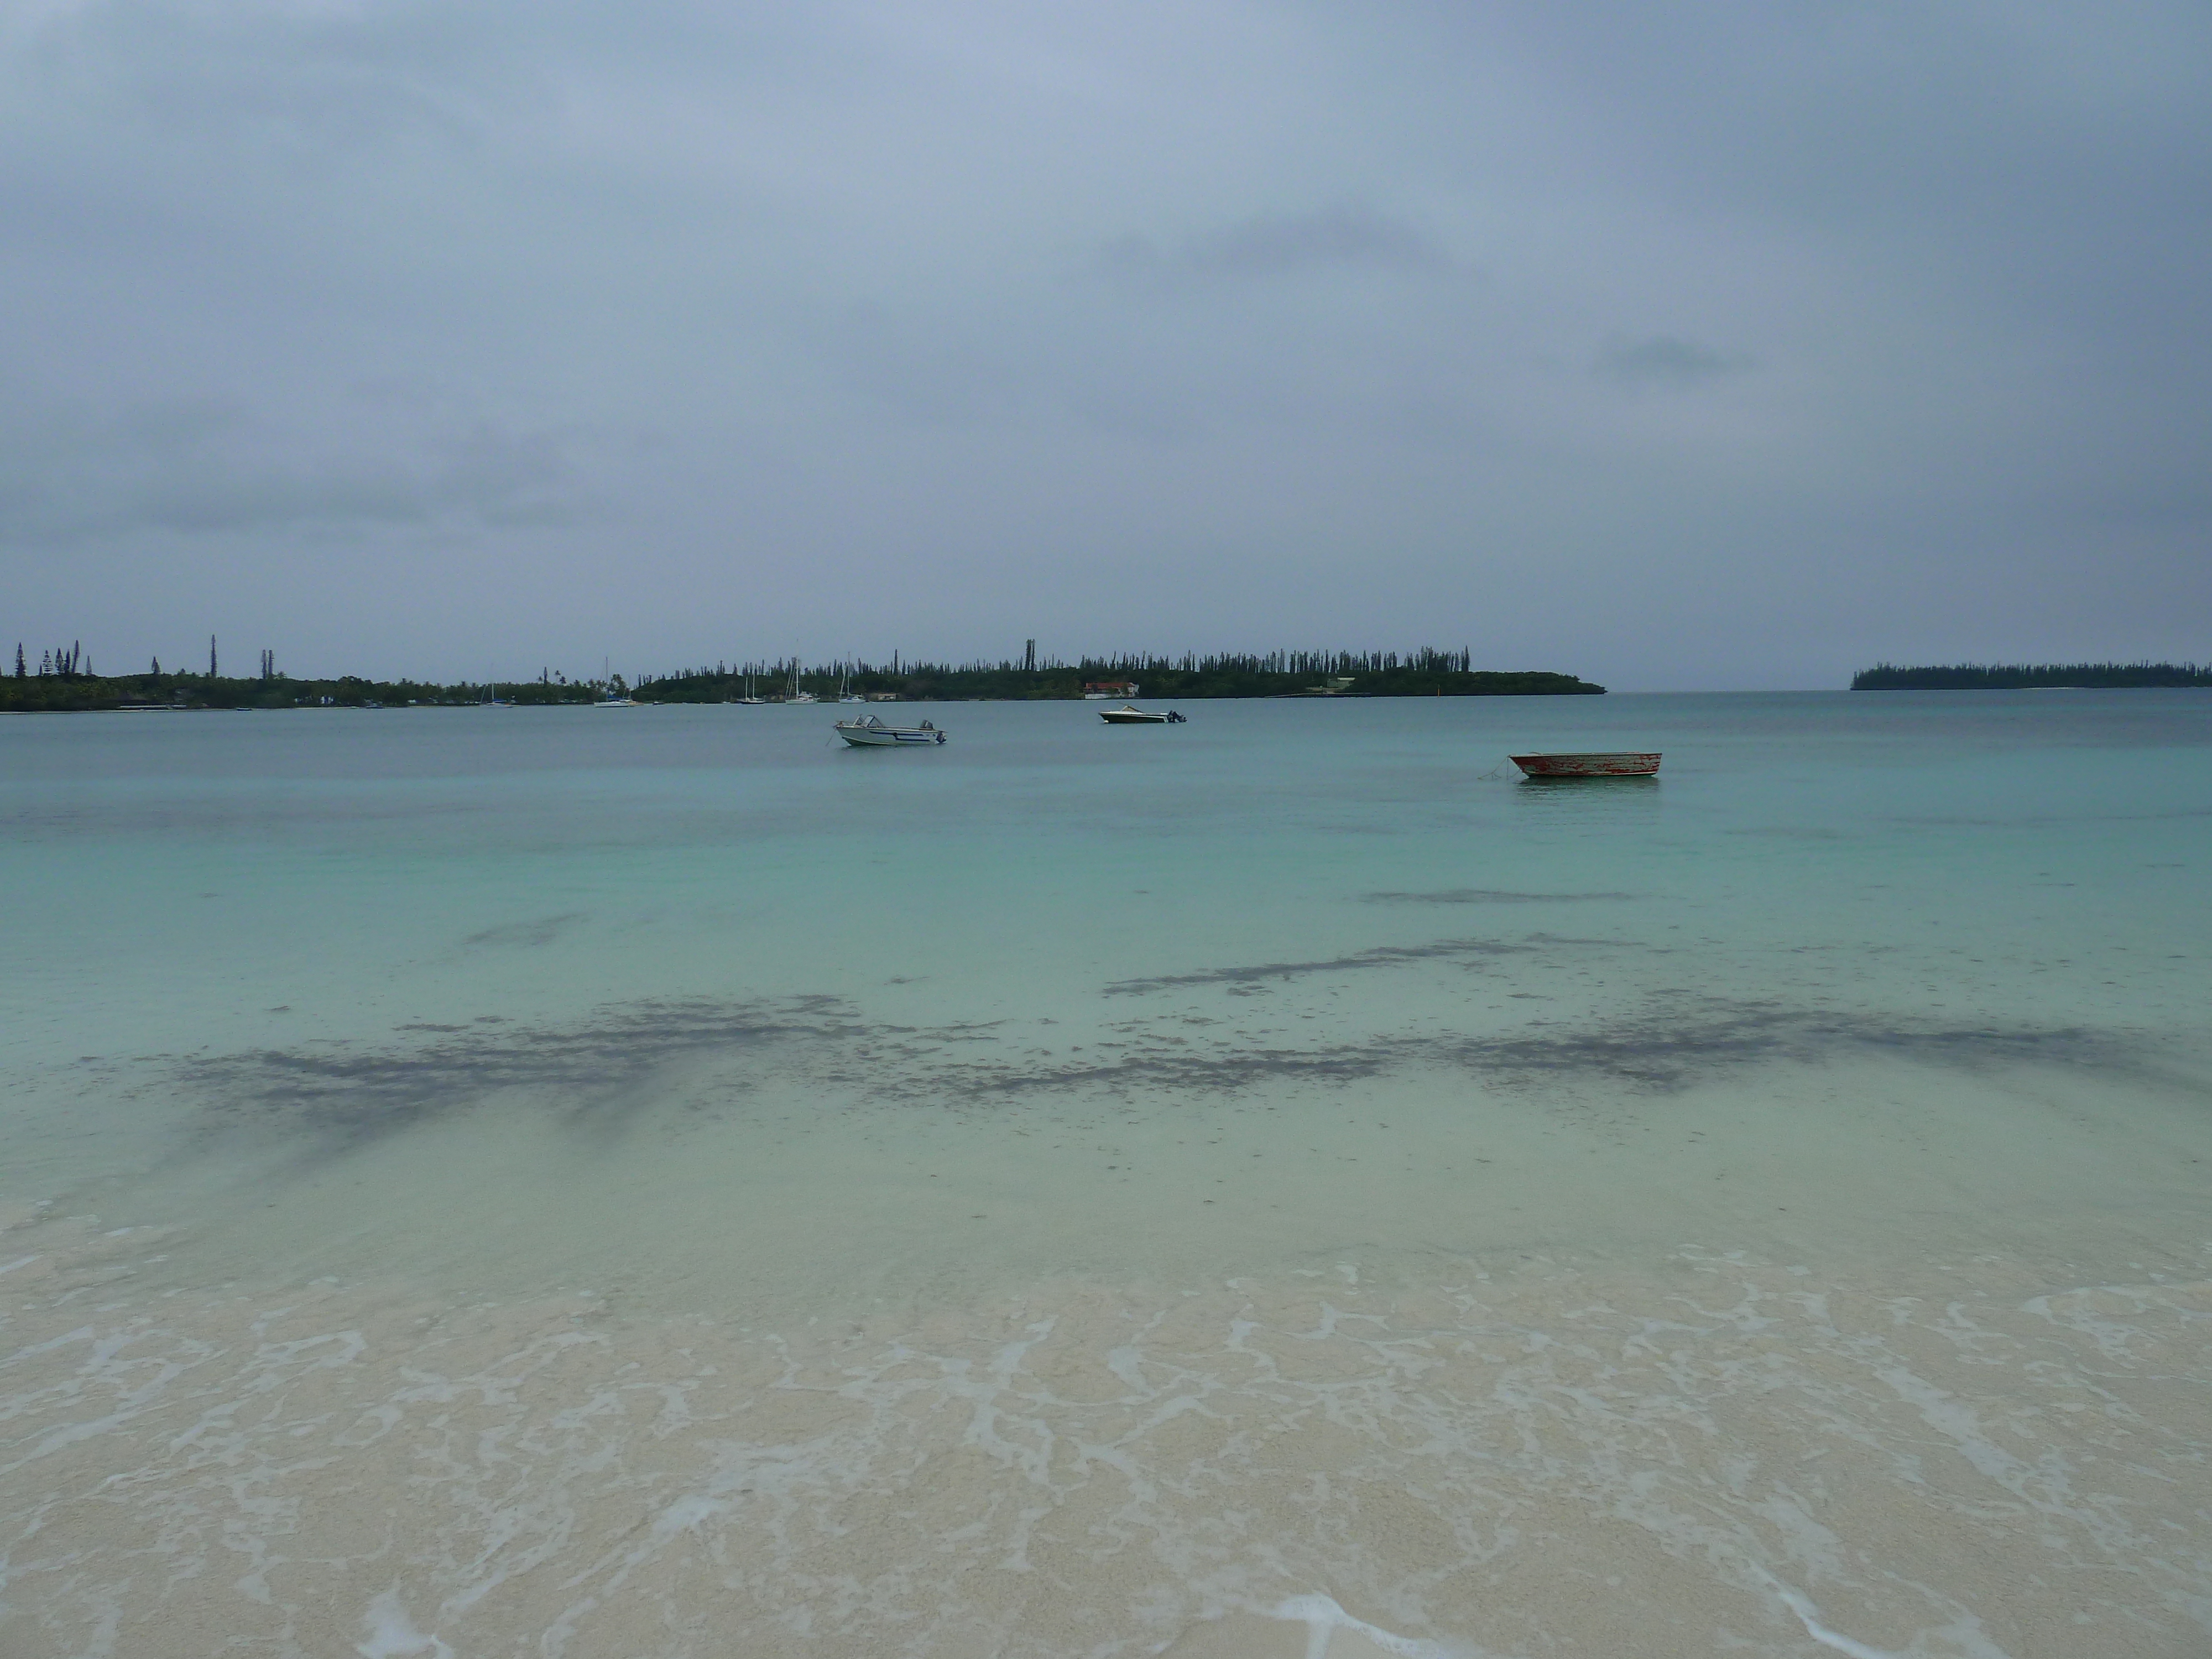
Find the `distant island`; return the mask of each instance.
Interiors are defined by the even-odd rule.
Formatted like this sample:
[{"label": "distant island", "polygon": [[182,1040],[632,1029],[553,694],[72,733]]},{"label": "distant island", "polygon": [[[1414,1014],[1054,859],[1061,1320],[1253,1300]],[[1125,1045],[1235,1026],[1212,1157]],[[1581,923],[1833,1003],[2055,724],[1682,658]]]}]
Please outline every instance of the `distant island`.
[{"label": "distant island", "polygon": [[2045,689],[2136,689],[2175,687],[2212,687],[2212,667],[2199,668],[2196,665],[2095,663],[2068,665],[1960,665],[1946,666],[1901,667],[1886,664],[1855,673],[1850,688],[1854,690],[1996,690]]},{"label": "distant island", "polygon": [[[1436,696],[1604,694],[1605,687],[1558,672],[1473,671],[1468,652],[1425,650],[1407,653],[1311,653],[1091,658],[1071,663],[1025,660],[962,665],[854,663],[805,672],[799,688],[821,695],[847,683],[855,693],[918,701],[1079,699],[1089,693],[1153,700],[1294,696]],[[740,694],[747,675],[764,696],[788,687],[788,664],[766,667],[697,669],[642,681],[632,693],[639,701],[714,702]]]},{"label": "distant island", "polygon": [[1022,659],[951,665],[895,660],[888,665],[856,660],[809,666],[790,660],[695,667],[665,674],[576,679],[544,669],[534,680],[446,684],[296,676],[279,671],[266,651],[252,677],[223,676],[211,646],[208,672],[165,672],[156,661],[146,673],[99,677],[74,646],[43,653],[34,668],[19,647],[13,675],[0,675],[0,713],[138,709],[450,707],[498,702],[517,705],[584,704],[619,694],[645,703],[725,703],[749,696],[780,702],[796,690],[825,702],[844,691],[880,701],[1074,700],[1089,695],[1150,700],[1297,696],[1331,697],[1602,695],[1607,688],[1565,673],[1473,670],[1468,652],[1426,649],[1408,653],[1312,653],[1088,658],[1072,663],[1038,659],[1031,647]]}]

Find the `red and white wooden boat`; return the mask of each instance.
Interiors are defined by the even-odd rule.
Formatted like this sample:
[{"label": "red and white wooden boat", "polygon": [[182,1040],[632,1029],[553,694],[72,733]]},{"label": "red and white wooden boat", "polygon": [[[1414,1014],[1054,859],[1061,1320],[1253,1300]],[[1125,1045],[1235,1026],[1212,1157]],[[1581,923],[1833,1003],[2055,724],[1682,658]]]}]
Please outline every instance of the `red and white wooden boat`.
[{"label": "red and white wooden boat", "polygon": [[1611,752],[1516,755],[1509,757],[1528,777],[1547,779],[1651,776],[1658,771],[1662,757],[1657,753]]}]

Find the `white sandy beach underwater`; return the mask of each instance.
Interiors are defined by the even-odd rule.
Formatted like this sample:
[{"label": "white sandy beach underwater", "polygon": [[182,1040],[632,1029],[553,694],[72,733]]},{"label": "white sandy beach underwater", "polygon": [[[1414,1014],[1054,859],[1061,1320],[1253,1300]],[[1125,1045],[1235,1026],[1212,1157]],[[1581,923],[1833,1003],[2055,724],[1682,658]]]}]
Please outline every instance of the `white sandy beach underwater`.
[{"label": "white sandy beach underwater", "polygon": [[[2155,692],[1191,704],[1188,726],[1112,731],[1068,705],[948,706],[941,751],[836,751],[821,711],[731,708],[42,717],[0,724],[0,891],[15,940],[0,1008],[0,1652],[74,1655],[1234,1656],[2180,1658],[2212,1650],[2212,702]],[[1656,782],[1535,787],[1487,773],[1517,747],[1662,749]]]}]

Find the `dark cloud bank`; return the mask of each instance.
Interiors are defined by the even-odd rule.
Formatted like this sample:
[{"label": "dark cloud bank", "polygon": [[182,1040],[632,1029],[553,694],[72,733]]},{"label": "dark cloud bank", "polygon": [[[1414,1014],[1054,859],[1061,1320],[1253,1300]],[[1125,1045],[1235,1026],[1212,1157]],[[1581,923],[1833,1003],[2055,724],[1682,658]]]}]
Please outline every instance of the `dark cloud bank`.
[{"label": "dark cloud bank", "polygon": [[[1463,644],[1498,667],[1537,655],[1613,686],[1832,684],[1871,659],[2196,656],[2212,589],[2204,278],[2212,252],[2212,13],[2175,1],[2107,9],[1501,6],[1014,11],[963,3],[779,12],[652,0],[607,15],[562,6],[204,7],[163,0],[21,8],[0,27],[0,585],[23,637],[84,639],[101,662],[183,657],[210,632],[275,647],[301,668],[395,674],[617,662],[635,671],[786,650],[1001,653],[1034,635],[1049,648]],[[1522,620],[1572,599],[1574,632],[1531,643]]]}]

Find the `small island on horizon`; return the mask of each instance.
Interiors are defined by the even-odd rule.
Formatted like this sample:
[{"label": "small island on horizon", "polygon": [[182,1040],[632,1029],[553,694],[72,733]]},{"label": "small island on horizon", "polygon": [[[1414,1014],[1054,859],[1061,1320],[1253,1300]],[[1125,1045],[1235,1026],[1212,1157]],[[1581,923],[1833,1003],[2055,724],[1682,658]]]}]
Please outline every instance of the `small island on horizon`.
[{"label": "small island on horizon", "polygon": [[1021,659],[953,665],[895,659],[889,665],[855,659],[809,666],[794,659],[706,665],[627,680],[620,674],[576,679],[545,668],[532,679],[441,684],[357,677],[296,677],[276,668],[273,653],[264,651],[253,676],[224,676],[211,641],[206,672],[164,671],[157,659],[145,673],[99,676],[78,645],[44,652],[34,666],[19,646],[12,674],[0,675],[0,712],[432,706],[587,704],[620,695],[641,703],[728,703],[747,698],[781,702],[802,691],[821,702],[847,693],[875,701],[939,702],[1109,698],[1368,697],[1604,695],[1605,686],[1555,672],[1474,670],[1467,649],[1380,653],[1321,652],[1086,657],[1073,662],[1039,658],[1031,641]]},{"label": "small island on horizon", "polygon": [[2212,666],[2199,668],[2196,664],[2146,663],[2123,664],[2108,662],[2065,665],[1963,665],[1905,667],[1883,664],[1853,675],[1851,690],[1987,690],[2212,687]]}]

